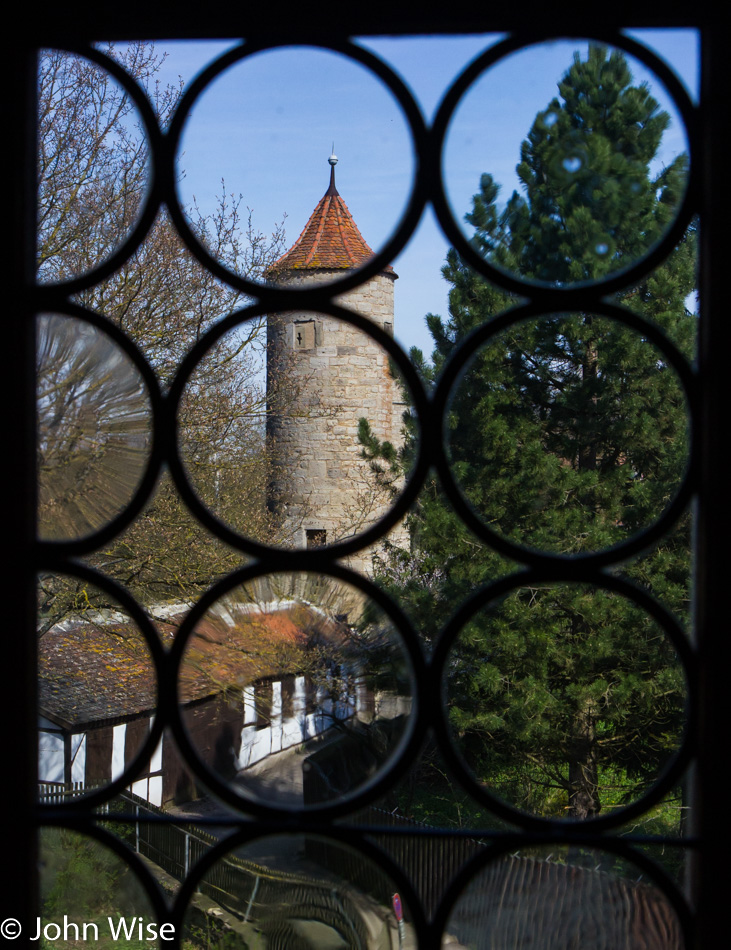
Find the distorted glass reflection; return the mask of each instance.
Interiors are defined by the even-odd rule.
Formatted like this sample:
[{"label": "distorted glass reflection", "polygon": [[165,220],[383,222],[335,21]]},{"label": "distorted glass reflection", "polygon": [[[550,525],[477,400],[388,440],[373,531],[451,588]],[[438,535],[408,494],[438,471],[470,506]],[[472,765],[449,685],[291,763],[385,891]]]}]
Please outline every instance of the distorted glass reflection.
[{"label": "distorted glass reflection", "polygon": [[38,521],[41,538],[67,541],[88,535],[118,515],[132,499],[147,465],[151,440],[151,423],[148,393],[141,374],[121,348],[102,331],[80,320],[52,315],[39,318],[37,352],[37,399]]},{"label": "distorted glass reflection", "polygon": [[410,664],[399,633],[385,613],[356,588],[324,575],[297,573],[267,576],[240,586],[212,607],[196,627],[186,651],[180,675],[179,696],[187,729],[198,754],[214,772],[241,794],[269,804],[296,807],[318,805],[348,797],[381,771],[396,753],[406,733],[413,695]]}]

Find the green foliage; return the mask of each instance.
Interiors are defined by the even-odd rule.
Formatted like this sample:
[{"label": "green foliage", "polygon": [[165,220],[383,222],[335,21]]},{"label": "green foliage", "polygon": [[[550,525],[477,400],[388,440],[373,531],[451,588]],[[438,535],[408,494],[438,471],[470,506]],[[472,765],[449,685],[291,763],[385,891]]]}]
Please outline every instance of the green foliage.
[{"label": "green foliage", "polygon": [[358,440],[362,447],[361,456],[368,461],[376,483],[380,487],[393,496],[398,492],[394,482],[401,476],[401,466],[398,452],[391,442],[379,440],[371,428],[370,424],[366,418],[360,418],[358,428]]},{"label": "green foliage", "polygon": [[202,923],[189,925],[185,929],[182,946],[184,950],[245,950],[249,945],[240,934],[227,929],[224,924],[199,911],[196,916]]},{"label": "green foliage", "polygon": [[73,914],[82,919],[91,919],[94,915],[116,907],[117,888],[125,871],[124,866],[113,853],[101,847],[96,841],[65,830],[50,830],[45,832],[42,847],[43,872],[42,877],[43,914],[49,919],[54,920],[66,914]]},{"label": "green foliage", "polygon": [[589,805],[595,808],[594,796],[604,808],[624,804],[645,789],[675,749],[682,724],[682,673],[673,649],[661,629],[628,599],[580,585],[548,586],[518,590],[494,609],[482,612],[465,628],[455,649],[457,660],[449,684],[450,717],[461,751],[478,776],[507,799],[532,812],[559,816],[580,807],[580,796],[591,790]]},{"label": "green foliage", "polygon": [[497,188],[491,176],[485,173],[468,222],[474,226],[476,244],[491,261],[524,277],[561,284],[600,277],[638,258],[656,241],[671,220],[683,188],[687,159],[681,155],[657,175],[650,169],[670,120],[653,99],[645,83],[635,87],[623,53],[592,45],[585,61],[575,52],[573,64],[558,84],[559,95],[539,114],[522,146],[517,172],[525,194],[514,193],[501,213],[496,206]]},{"label": "green foliage", "polygon": [[[483,522],[502,535],[529,547],[567,554],[598,550],[617,544],[657,520],[672,499],[682,478],[687,452],[687,412],[679,378],[659,349],[638,331],[595,314],[576,312],[523,321],[495,335],[472,358],[450,402],[447,449],[455,479]],[[448,688],[451,723],[465,758],[479,779],[515,803],[537,813],[584,818],[638,796],[676,747],[682,725],[683,681],[676,655],[662,631],[629,600],[578,584],[517,590],[495,609],[482,611],[463,632],[453,651]],[[523,186],[501,209],[495,180],[485,173],[467,220],[474,228],[474,246],[491,262],[520,276],[559,285],[601,277],[638,259],[668,226],[685,184],[686,160],[682,155],[656,174],[652,169],[669,117],[659,109],[645,85],[634,86],[624,55],[594,46],[584,62],[578,55],[558,86],[560,96],[538,115],[522,147],[517,171]],[[393,552],[382,560],[381,582],[396,591],[427,640],[434,639],[448,614],[478,587],[509,573],[516,567],[474,537],[457,518],[435,482],[427,485],[411,518],[412,552]],[[666,261],[638,285],[618,294],[616,300],[658,325],[688,359],[693,355],[697,319],[685,306],[695,282],[695,235],[692,227]],[[474,274],[452,249],[442,273],[451,284],[448,319],[426,316],[435,344],[432,367],[419,360],[425,381],[436,379],[455,349],[473,330],[509,309],[517,299]],[[621,571],[681,615],[689,600],[688,517],[654,549]]]},{"label": "green foliage", "polygon": [[[120,858],[97,841],[66,829],[49,828],[43,831],[40,850],[41,862],[41,896],[42,924],[64,921],[65,916],[81,928],[84,922],[97,924],[99,936],[98,946],[135,950],[151,944],[145,940],[121,938],[115,942],[109,932],[108,915],[116,921],[122,915],[132,918],[141,915],[145,916],[145,923],[154,921],[144,889]],[[42,936],[39,944],[43,947],[64,947],[77,946],[75,939],[46,941]]]},{"label": "green foliage", "polygon": [[580,313],[563,317],[538,319],[515,326],[493,338],[474,358],[456,393],[449,424],[448,445],[454,472],[462,490],[484,521],[500,534],[534,547],[568,553],[604,548],[618,542],[657,519],[679,486],[684,468],[688,440],[684,396],[676,373],[663,361],[660,351],[635,331],[611,321]]}]

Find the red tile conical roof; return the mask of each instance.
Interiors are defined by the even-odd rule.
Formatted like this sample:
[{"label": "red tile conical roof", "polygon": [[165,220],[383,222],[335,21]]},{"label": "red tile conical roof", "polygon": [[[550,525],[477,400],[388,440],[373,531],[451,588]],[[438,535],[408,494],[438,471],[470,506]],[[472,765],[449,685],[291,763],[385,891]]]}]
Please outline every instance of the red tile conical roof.
[{"label": "red tile conical roof", "polygon": [[267,270],[267,277],[274,280],[283,272],[309,270],[341,270],[358,268],[374,256],[374,252],[363,238],[355,223],[349,210],[335,187],[334,172],[335,156],[330,156],[331,174],[329,188],[316,207],[301,234],[292,247]]}]

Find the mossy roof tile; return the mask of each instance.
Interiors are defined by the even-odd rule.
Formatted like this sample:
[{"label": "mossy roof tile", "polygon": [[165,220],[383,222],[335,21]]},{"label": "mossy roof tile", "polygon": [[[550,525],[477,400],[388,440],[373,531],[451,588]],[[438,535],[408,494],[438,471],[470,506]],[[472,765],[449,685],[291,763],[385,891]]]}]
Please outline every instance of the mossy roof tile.
[{"label": "mossy roof tile", "polygon": [[[154,664],[143,636],[132,622],[100,623],[78,620],[54,626],[39,641],[39,709],[44,716],[72,730],[111,720],[121,720],[154,713],[157,703],[157,684]],[[237,615],[235,622],[215,617],[205,617],[196,625],[179,677],[179,698],[186,704],[268,677],[294,672],[303,667],[302,656],[311,637],[323,637],[336,643],[344,634],[339,624],[302,608],[291,607],[286,609],[263,610]],[[155,624],[163,642],[170,646],[183,614]]]}]

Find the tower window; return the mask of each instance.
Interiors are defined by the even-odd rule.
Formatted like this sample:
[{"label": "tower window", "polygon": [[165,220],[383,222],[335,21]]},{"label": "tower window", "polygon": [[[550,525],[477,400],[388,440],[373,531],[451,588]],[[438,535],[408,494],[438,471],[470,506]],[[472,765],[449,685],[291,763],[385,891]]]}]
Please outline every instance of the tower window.
[{"label": "tower window", "polygon": [[296,350],[309,350],[314,349],[316,344],[315,337],[315,321],[295,321],[293,325],[293,348]]}]

